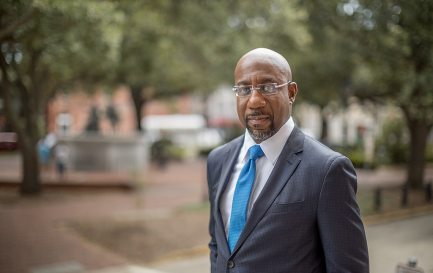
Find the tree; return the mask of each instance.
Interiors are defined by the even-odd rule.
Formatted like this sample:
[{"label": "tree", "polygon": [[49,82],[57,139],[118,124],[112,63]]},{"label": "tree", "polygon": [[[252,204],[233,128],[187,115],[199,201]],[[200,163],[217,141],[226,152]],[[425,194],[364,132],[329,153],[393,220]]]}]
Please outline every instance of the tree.
[{"label": "tree", "polygon": [[[172,96],[184,92],[192,92],[199,89],[205,90],[221,79],[214,72],[226,71],[226,69],[216,69],[224,58],[230,51],[226,51],[230,36],[224,35],[226,28],[220,28],[221,22],[226,22],[228,17],[227,4],[223,2],[188,0],[180,2],[176,1],[139,1],[119,2],[118,8],[124,15],[120,48],[120,54],[116,80],[129,86],[134,103],[137,122],[136,127],[138,131],[142,130],[140,122],[143,108],[150,99],[156,97]],[[212,39],[219,36],[217,40]]]},{"label": "tree", "polygon": [[21,194],[35,194],[40,192],[40,174],[37,150],[37,143],[43,133],[45,126],[44,114],[47,101],[60,89],[64,89],[80,83],[99,82],[106,74],[106,70],[110,48],[106,38],[106,34],[100,26],[108,24],[105,16],[112,10],[109,4],[96,1],[82,1],[18,0],[16,1],[3,1],[0,5],[0,33],[1,53],[0,60],[1,74],[0,91],[3,99],[6,116],[18,136],[19,147],[22,157],[22,173]]},{"label": "tree", "polygon": [[308,1],[308,9],[312,12],[320,11],[319,23],[324,27],[333,30],[335,34],[345,37],[352,45],[357,54],[358,64],[354,71],[354,80],[352,88],[356,95],[364,99],[369,99],[379,103],[390,102],[400,107],[405,117],[410,134],[410,151],[407,181],[411,188],[421,188],[423,183],[425,164],[425,157],[427,137],[433,126],[433,89],[431,85],[433,77],[433,19],[433,1],[429,0],[412,1],[396,0],[351,0],[349,1]]},{"label": "tree", "polygon": [[129,87],[135,108],[136,122],[136,127],[137,131],[141,131],[141,115],[142,109],[148,100],[150,93],[142,92],[145,90],[150,91],[151,82],[154,59],[157,58],[155,50],[157,46],[159,36],[158,33],[158,27],[160,23],[160,15],[148,8],[153,7],[152,3],[139,1],[129,1],[128,3],[119,1],[116,8],[122,13],[122,20],[120,26],[120,31],[119,58],[114,81],[125,84]]},{"label": "tree", "polygon": [[[248,1],[210,1],[188,0],[182,2],[174,1],[113,1],[7,0],[0,3],[1,82],[0,89],[8,119],[18,134],[23,161],[23,181],[21,189],[22,193],[34,193],[40,190],[39,168],[36,148],[37,142],[43,134],[45,105],[56,91],[70,89],[77,85],[100,83],[125,83],[130,87],[136,107],[137,129],[141,129],[140,123],[143,104],[153,96],[168,96],[182,92],[198,91],[205,93],[219,83],[232,80],[232,68],[241,54],[254,47],[279,45],[288,52],[293,52],[287,45],[294,45],[289,31],[283,27],[291,21],[285,12],[291,9],[283,0],[264,1],[252,6]],[[273,27],[282,29],[278,32],[271,31]]]},{"label": "tree", "polygon": [[353,81],[353,72],[355,68],[355,61],[350,43],[342,37],[326,30],[314,22],[315,18],[315,14],[309,14],[306,24],[311,35],[311,40],[303,50],[301,54],[303,58],[299,63],[297,70],[300,83],[301,98],[316,105],[320,108],[322,124],[320,138],[321,142],[326,144],[328,141],[328,124],[327,120],[329,112],[330,102],[334,102],[341,107],[346,107],[348,98],[351,96],[351,88]]}]

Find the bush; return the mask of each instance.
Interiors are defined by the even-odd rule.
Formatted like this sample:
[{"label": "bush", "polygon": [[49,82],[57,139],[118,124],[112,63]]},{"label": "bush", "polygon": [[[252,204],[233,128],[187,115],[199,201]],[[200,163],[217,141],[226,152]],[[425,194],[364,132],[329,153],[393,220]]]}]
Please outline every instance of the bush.
[{"label": "bush", "polygon": [[168,160],[170,156],[170,150],[173,145],[173,144],[169,139],[165,138],[161,138],[160,140],[156,141],[152,144],[150,149],[151,155],[151,159],[155,161],[159,161],[164,162]]},{"label": "bush", "polygon": [[382,132],[381,133],[376,141],[376,151],[377,157],[381,162],[393,164],[397,164],[406,163],[408,159],[409,153],[409,139],[408,134],[405,123],[400,119],[395,118],[387,121],[382,128]]},{"label": "bush", "polygon": [[211,151],[215,148],[217,147],[210,147],[208,148],[204,148],[200,149],[199,154],[200,157],[207,157]]},{"label": "bush", "polygon": [[339,147],[331,147],[335,150],[339,152],[349,158],[352,162],[355,168],[362,168],[373,169],[377,167],[377,163],[376,161],[370,162],[366,161],[364,151],[362,147],[360,146],[341,146]]}]

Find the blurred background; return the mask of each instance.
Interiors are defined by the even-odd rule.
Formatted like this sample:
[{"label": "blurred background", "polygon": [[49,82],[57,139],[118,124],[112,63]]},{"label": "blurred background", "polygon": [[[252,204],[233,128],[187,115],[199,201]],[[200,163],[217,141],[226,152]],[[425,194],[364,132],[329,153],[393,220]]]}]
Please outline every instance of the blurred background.
[{"label": "blurred background", "polygon": [[267,0],[254,2],[243,0],[126,1],[106,0],[1,0],[0,9],[0,272],[11,273],[132,272],[209,272],[207,223],[208,212],[206,176],[206,156],[214,148],[243,133],[236,112],[236,98],[232,91],[234,66],[242,55],[253,48],[266,47],[281,53],[290,63],[299,91],[293,114],[295,122],[303,131],[350,158],[358,172],[358,199],[366,225],[372,273],[402,272],[409,259],[425,272],[433,272],[433,214],[432,195],[433,173],[433,0],[359,0],[299,1]]}]

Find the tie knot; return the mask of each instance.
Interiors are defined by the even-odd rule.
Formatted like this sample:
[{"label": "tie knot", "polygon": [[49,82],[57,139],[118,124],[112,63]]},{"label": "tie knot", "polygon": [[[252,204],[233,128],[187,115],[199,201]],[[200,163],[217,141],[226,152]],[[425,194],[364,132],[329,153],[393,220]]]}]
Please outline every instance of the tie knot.
[{"label": "tie knot", "polygon": [[249,159],[255,160],[263,156],[264,154],[264,153],[261,148],[260,145],[255,145],[249,148]]}]

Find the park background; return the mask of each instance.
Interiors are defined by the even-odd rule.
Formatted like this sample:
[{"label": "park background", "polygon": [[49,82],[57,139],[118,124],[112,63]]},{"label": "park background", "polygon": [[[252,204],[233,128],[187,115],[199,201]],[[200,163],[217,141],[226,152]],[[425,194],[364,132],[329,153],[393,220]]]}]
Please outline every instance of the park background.
[{"label": "park background", "polygon": [[208,213],[205,162],[207,153],[216,146],[242,133],[236,114],[236,98],[231,89],[235,62],[247,51],[257,47],[271,48],[285,56],[292,66],[293,77],[300,89],[294,109],[294,120],[303,131],[350,158],[357,169],[359,187],[358,198],[367,228],[373,272],[393,272],[398,263],[405,263],[409,256],[416,256],[426,272],[433,272],[428,246],[432,239],[431,228],[433,163],[433,52],[433,1],[364,0],[300,1],[193,1],[113,1],[5,0],[0,5],[0,149],[0,240],[0,272],[86,272],[114,267],[113,272],[144,270],[126,265],[159,267],[168,272],[181,272],[181,266],[198,264],[199,272],[207,272],[207,265],[201,257],[206,255]]}]

